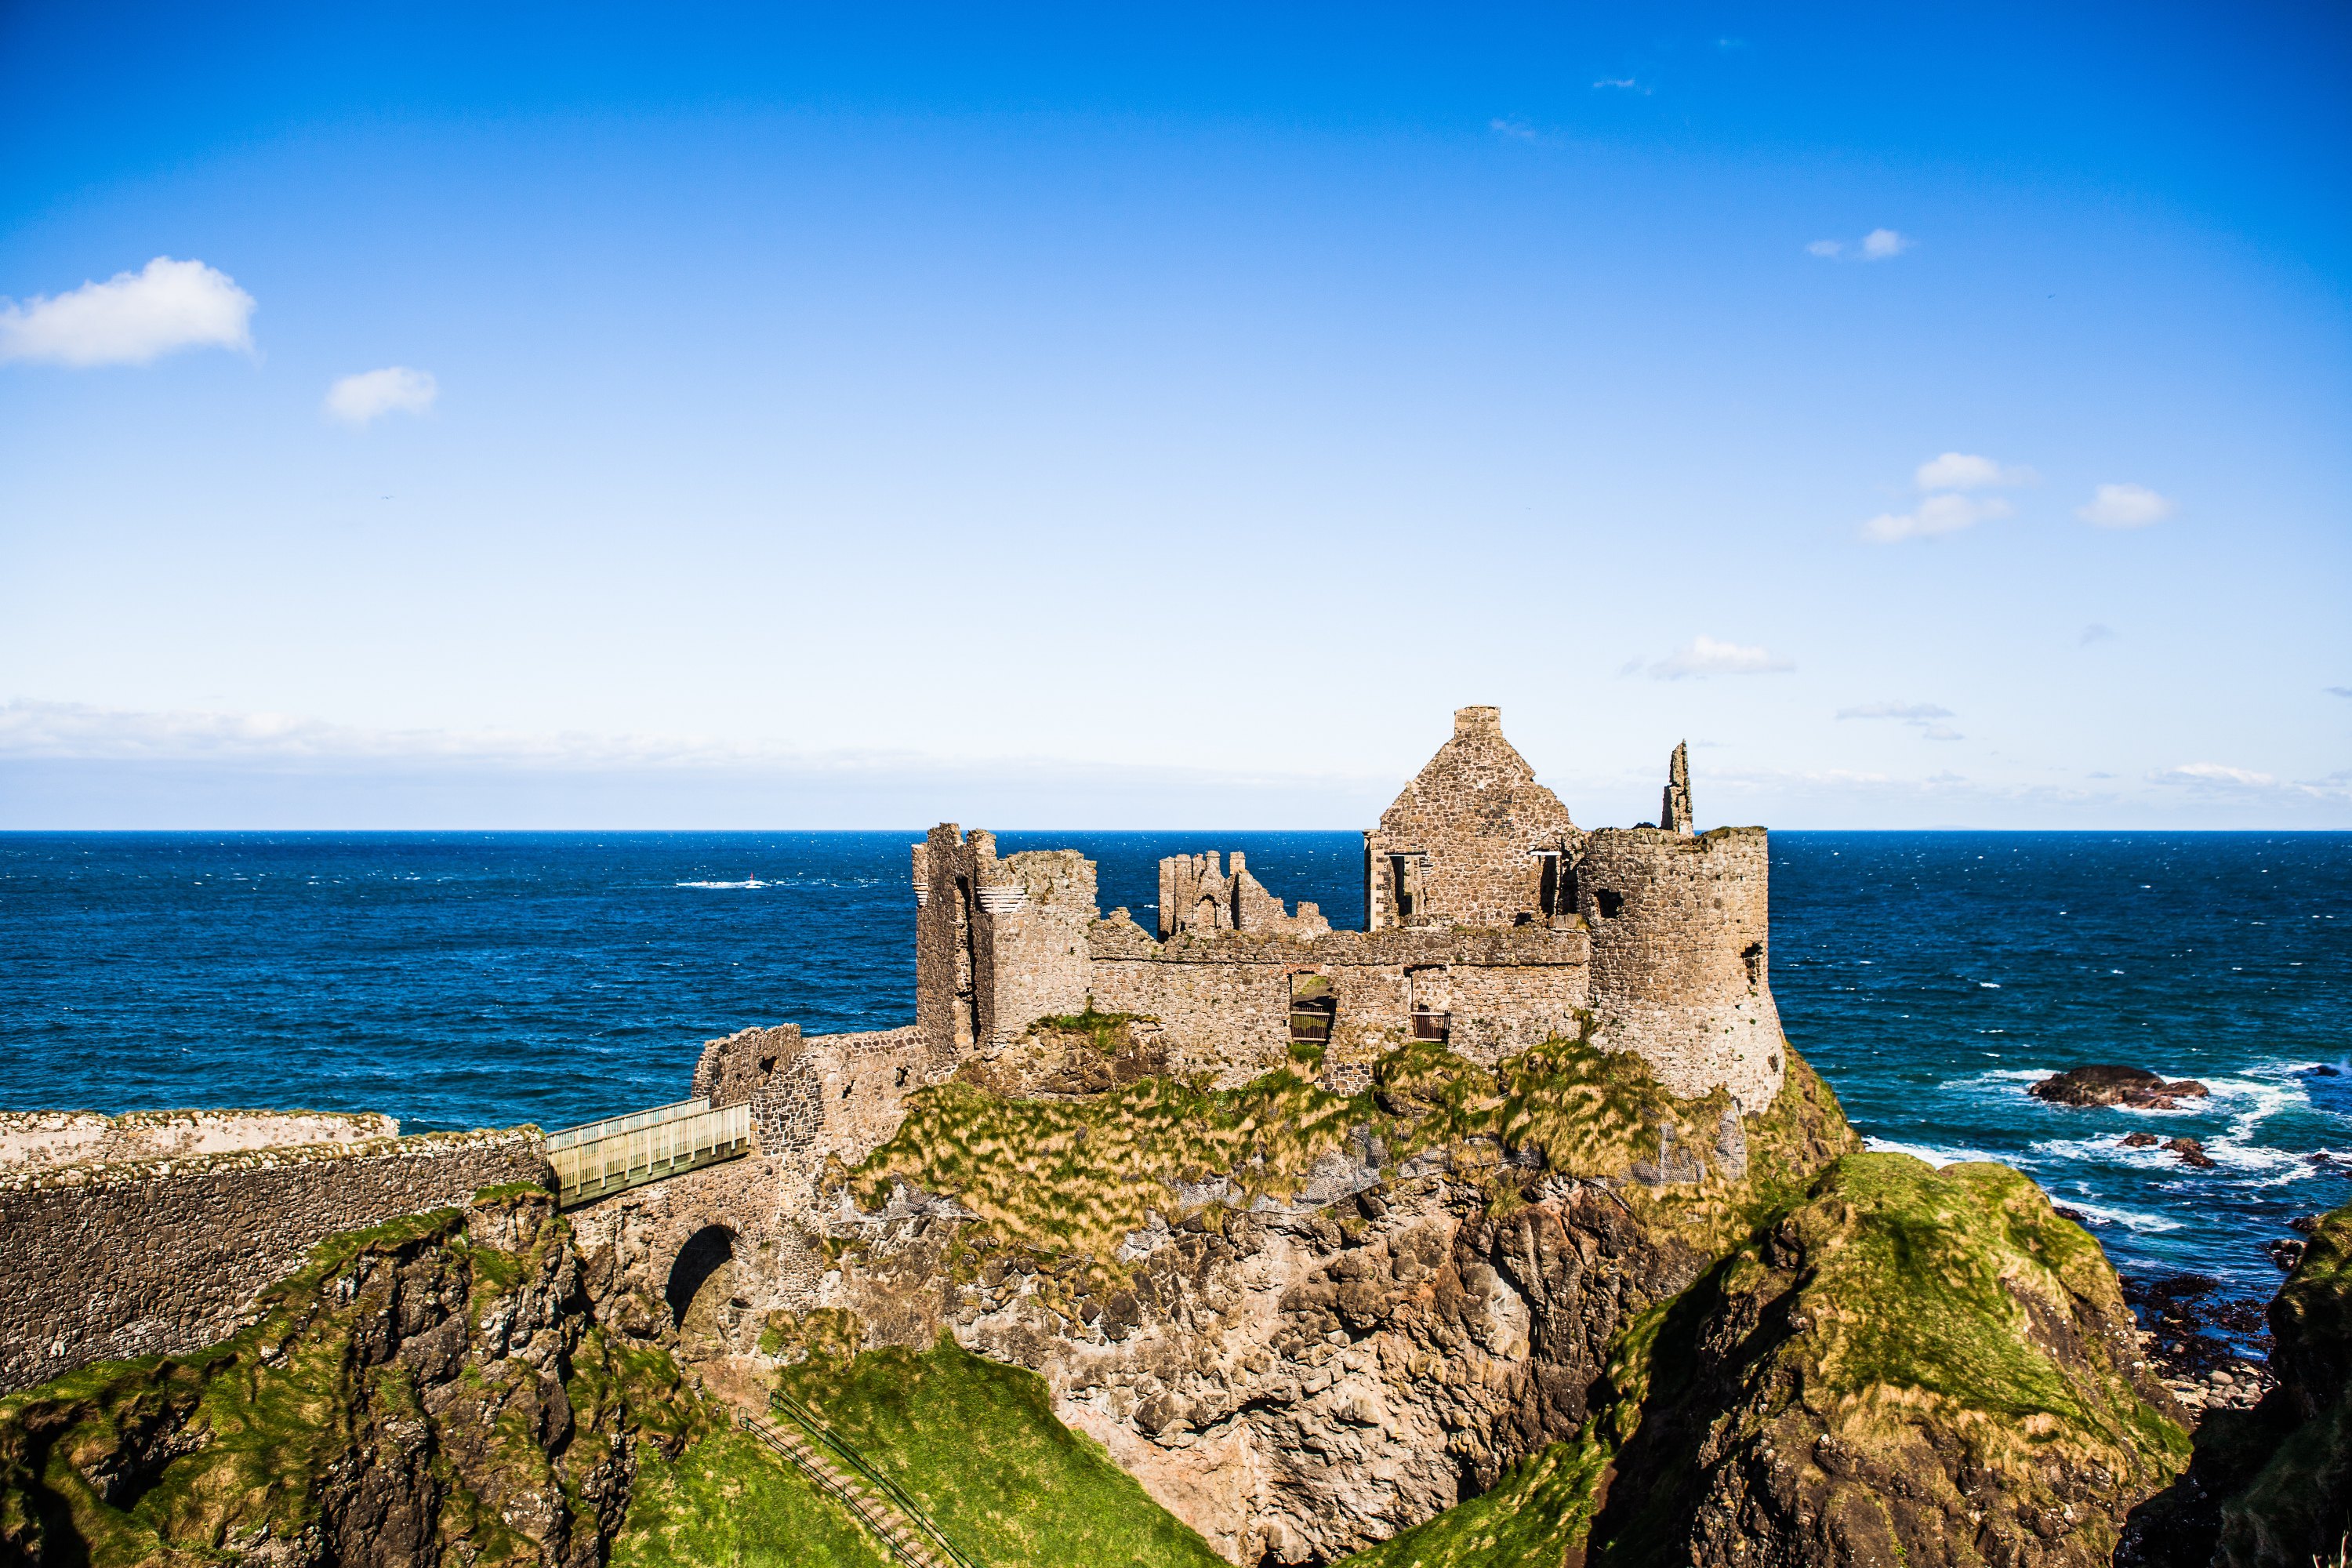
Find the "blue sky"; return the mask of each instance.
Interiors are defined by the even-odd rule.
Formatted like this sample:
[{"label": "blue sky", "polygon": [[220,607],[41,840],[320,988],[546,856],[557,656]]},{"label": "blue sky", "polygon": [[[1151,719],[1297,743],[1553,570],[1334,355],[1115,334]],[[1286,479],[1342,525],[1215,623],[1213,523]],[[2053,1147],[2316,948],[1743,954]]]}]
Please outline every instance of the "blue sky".
[{"label": "blue sky", "polygon": [[2352,826],[2352,18],[2340,7],[1322,9],[894,8],[885,16],[670,8],[74,6],[0,6],[0,826],[1360,826],[1446,733],[1453,707],[1483,701],[1585,823],[1646,818],[1673,742],[1691,740],[1700,819],[1807,826]]}]

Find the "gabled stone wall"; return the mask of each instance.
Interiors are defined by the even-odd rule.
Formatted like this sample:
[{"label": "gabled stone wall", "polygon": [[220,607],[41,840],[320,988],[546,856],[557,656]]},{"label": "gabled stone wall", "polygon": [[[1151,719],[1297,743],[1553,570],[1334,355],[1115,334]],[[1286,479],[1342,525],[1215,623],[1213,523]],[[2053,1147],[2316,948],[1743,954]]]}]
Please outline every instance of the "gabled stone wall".
[{"label": "gabled stone wall", "polygon": [[[1535,782],[1533,770],[1502,735],[1498,709],[1470,706],[1455,711],[1454,734],[1383,814],[1378,826],[1366,834],[1368,926],[1375,931],[1395,926],[1462,925],[1486,927],[1545,922],[1566,909],[1561,878],[1582,839],[1566,807],[1552,792]],[[1549,879],[1543,859],[1552,856]]]}]

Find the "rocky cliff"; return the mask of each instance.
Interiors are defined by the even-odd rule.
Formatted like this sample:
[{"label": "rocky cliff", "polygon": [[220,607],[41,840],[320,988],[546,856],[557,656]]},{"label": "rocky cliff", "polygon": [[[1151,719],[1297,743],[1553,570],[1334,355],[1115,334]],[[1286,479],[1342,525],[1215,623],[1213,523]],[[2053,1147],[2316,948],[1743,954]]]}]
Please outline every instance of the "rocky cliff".
[{"label": "rocky cliff", "polygon": [[38,1564],[599,1564],[623,1517],[640,1445],[677,1446],[709,1421],[662,1349],[606,1331],[589,1315],[579,1259],[546,1192],[521,1187],[486,1192],[474,1204],[336,1237],[265,1298],[263,1316],[223,1344],[194,1354],[99,1364],[0,1403],[0,1558]]},{"label": "rocky cliff", "polygon": [[[1828,1089],[1795,1058],[1778,1101],[1747,1117],[1721,1092],[1696,1101],[1666,1095],[1638,1058],[1561,1040],[1482,1068],[1433,1046],[1391,1054],[1364,1096],[1334,1095],[1287,1071],[1223,1094],[1150,1079],[1090,1095],[1013,1100],[967,1082],[917,1094],[899,1136],[836,1180],[824,1304],[870,1341],[920,1345],[943,1328],[968,1348],[1041,1373],[1062,1419],[1094,1436],[1160,1501],[1234,1562],[1334,1563],[1544,1468],[1553,1530],[1532,1562],[1589,1549],[1630,1559],[1654,1548],[1701,1562],[2092,1561],[2130,1506],[2170,1479],[2186,1445],[2135,1359],[2116,1279],[2093,1242],[2014,1173],[1980,1167],[1939,1175],[1902,1156],[1862,1156]],[[1668,1472],[1696,1477],[1690,1496],[1648,1483]]]}]

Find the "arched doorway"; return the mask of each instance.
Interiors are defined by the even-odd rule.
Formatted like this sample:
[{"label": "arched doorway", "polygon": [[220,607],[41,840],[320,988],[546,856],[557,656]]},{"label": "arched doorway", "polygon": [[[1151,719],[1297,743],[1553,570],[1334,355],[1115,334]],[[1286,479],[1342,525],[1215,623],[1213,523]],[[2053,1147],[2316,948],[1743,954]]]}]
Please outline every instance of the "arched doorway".
[{"label": "arched doorway", "polygon": [[[698,1231],[687,1240],[675,1261],[664,1292],[674,1326],[684,1331],[691,1319],[708,1319],[718,1305],[722,1305],[731,1287],[734,1235],[727,1226],[713,1224]],[[695,1310],[698,1300],[706,1297],[700,1311]]]}]

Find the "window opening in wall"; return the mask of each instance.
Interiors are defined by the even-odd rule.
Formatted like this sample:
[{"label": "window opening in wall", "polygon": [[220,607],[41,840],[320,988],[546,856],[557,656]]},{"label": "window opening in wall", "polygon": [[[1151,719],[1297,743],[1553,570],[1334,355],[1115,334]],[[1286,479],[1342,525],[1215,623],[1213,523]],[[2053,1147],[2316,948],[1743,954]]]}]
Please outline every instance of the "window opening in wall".
[{"label": "window opening in wall", "polygon": [[1449,1040],[1451,1017],[1444,969],[1407,971],[1412,1035],[1415,1040],[1444,1042]]},{"label": "window opening in wall", "polygon": [[903,1088],[908,1082],[909,1072],[909,1068],[904,1065],[895,1068],[894,1086]]},{"label": "window opening in wall", "polygon": [[1595,890],[1595,897],[1598,912],[1602,919],[1612,919],[1617,917],[1622,910],[1624,900],[1621,893],[1603,889]]},{"label": "window opening in wall", "polygon": [[977,1043],[977,1016],[974,975],[976,968],[972,919],[972,895],[969,879],[960,877],[955,880],[956,906],[954,910],[956,973],[953,1025],[957,1045],[968,1047]]},{"label": "window opening in wall", "polygon": [[1748,983],[1751,987],[1760,983],[1764,953],[1763,944],[1759,942],[1748,944],[1742,952],[1741,958],[1746,969]]},{"label": "window opening in wall", "polygon": [[1337,999],[1328,978],[1316,973],[1293,975],[1289,1017],[1289,1037],[1293,1042],[1328,1044],[1336,1018]]},{"label": "window opening in wall", "polygon": [[1560,858],[1558,852],[1538,852],[1537,858],[1538,864],[1538,911],[1548,918],[1559,911],[1560,871]]},{"label": "window opening in wall", "polygon": [[1422,885],[1422,856],[1414,853],[1390,856],[1391,877],[1391,886],[1398,919],[1402,923],[1424,917],[1424,891]]}]

